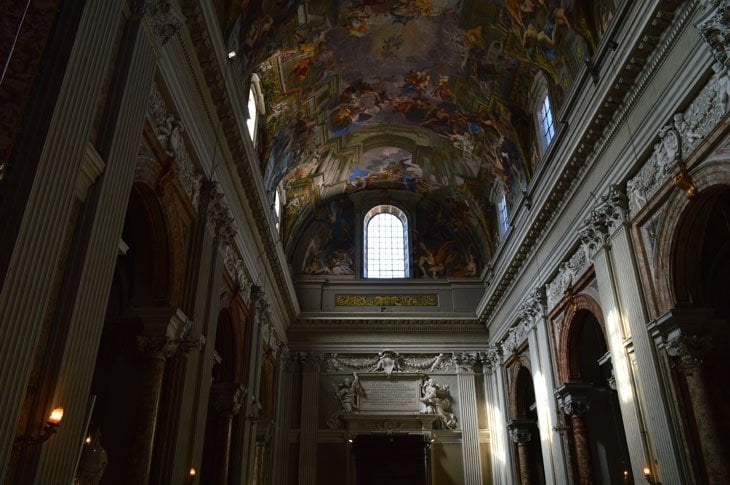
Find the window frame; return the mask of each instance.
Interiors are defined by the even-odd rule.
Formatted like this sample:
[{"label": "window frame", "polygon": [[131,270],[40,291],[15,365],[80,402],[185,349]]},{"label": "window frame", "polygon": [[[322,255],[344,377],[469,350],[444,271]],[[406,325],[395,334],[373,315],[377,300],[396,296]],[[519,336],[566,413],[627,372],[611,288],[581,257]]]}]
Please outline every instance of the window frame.
[{"label": "window frame", "polygon": [[257,144],[259,119],[259,115],[265,114],[265,109],[259,76],[254,73],[251,76],[248,95],[246,102],[246,106],[248,113],[248,117],[246,120],[246,128],[249,134],[253,147],[257,149]]},{"label": "window frame", "polygon": [[[363,235],[362,239],[363,249],[363,268],[362,275],[363,279],[406,279],[410,278],[410,240],[408,216],[405,211],[396,206],[388,204],[380,204],[369,209],[363,218]],[[369,228],[370,224],[377,216],[383,214],[389,214],[397,218],[402,225],[403,251],[403,259],[404,263],[403,276],[368,276],[368,264],[369,256],[368,252]]]},{"label": "window frame", "polygon": [[509,205],[507,201],[507,196],[506,191],[502,191],[498,198],[496,206],[497,212],[497,220],[500,237],[507,233],[510,227],[509,218]]},{"label": "window frame", "polygon": [[[556,135],[556,131],[555,114],[553,108],[553,102],[549,93],[547,80],[542,72],[538,72],[533,81],[530,98],[531,102],[530,106],[533,117],[537,138],[537,147],[541,156],[545,154],[550,146]],[[547,127],[543,122],[544,117],[550,122]]]}]

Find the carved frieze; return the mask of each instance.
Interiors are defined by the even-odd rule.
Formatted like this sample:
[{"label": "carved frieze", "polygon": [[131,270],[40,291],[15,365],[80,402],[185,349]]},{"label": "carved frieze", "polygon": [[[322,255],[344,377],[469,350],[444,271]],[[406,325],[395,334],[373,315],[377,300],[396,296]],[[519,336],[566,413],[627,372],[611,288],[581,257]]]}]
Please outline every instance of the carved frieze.
[{"label": "carved frieze", "polygon": [[546,292],[547,310],[551,310],[556,305],[581,277],[590,266],[590,262],[586,254],[585,248],[580,247],[571,257],[568,261],[560,264],[556,277],[545,286]]},{"label": "carved frieze", "polygon": [[235,282],[238,288],[239,293],[247,306],[250,305],[252,283],[248,275],[249,274],[241,257],[239,256],[232,243],[228,243],[223,246],[223,252],[224,266]]},{"label": "carved frieze", "polygon": [[161,146],[165,151],[167,156],[173,160],[177,167],[175,171],[181,185],[188,196],[194,208],[198,209],[199,200],[202,183],[202,177],[193,164],[186,149],[182,135],[184,128],[182,121],[169,111],[159,90],[153,85],[148,100],[148,110],[147,115],[154,132]]},{"label": "carved frieze", "polygon": [[712,51],[714,57],[719,63],[727,66],[729,62],[730,52],[730,0],[710,0],[708,3],[713,7],[708,14],[697,26],[706,42],[708,43]]},{"label": "carved frieze", "polygon": [[483,353],[482,358],[483,368],[485,372],[493,372],[497,370],[500,366],[502,362],[502,351],[500,347],[496,344],[492,344],[488,346],[487,351]]},{"label": "carved frieze", "polygon": [[173,7],[172,3],[168,0],[153,0],[146,2],[145,10],[145,16],[160,45],[167,43],[182,27],[184,23],[184,16]]},{"label": "carved frieze", "polygon": [[654,145],[654,151],[639,171],[626,185],[630,207],[631,215],[638,213],[662,186],[668,181],[671,174],[692,152],[704,137],[712,130],[728,111],[728,99],[730,95],[730,82],[727,65],[718,63],[713,66],[714,74],[707,84],[684,112],[675,113],[671,122],[659,130],[660,141]]},{"label": "carved frieze", "polygon": [[[402,354],[389,349],[386,349],[378,353],[362,354],[345,354],[337,353],[325,354],[322,370],[326,372],[359,371],[382,373],[388,376],[394,373],[452,372],[457,371],[457,363],[453,353],[437,353]],[[467,355],[480,360],[480,353],[471,353]],[[467,354],[459,354],[461,359]]]},{"label": "carved frieze", "polygon": [[335,296],[335,305],[340,306],[437,306],[438,304],[438,298],[436,294],[418,295],[341,295],[339,294]]}]

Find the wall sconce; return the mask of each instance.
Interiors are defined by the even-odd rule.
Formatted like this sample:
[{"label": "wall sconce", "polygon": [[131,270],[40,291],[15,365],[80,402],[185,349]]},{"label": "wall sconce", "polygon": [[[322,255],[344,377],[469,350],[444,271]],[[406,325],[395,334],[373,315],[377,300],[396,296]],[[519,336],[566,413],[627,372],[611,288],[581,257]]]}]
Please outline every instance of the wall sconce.
[{"label": "wall sconce", "polygon": [[15,443],[16,448],[20,443],[33,444],[39,444],[44,442],[50,438],[57,430],[64,416],[64,411],[62,407],[58,407],[53,409],[47,420],[43,429],[37,437],[27,437],[25,436],[16,438]]},{"label": "wall sconce", "polygon": [[644,477],[648,483],[653,485],[656,484],[656,483],[652,475],[651,471],[649,467],[644,467],[643,470]]},{"label": "wall sconce", "polygon": [[193,483],[194,483],[196,478],[197,472],[195,468],[190,468],[188,474],[188,483],[192,484]]}]

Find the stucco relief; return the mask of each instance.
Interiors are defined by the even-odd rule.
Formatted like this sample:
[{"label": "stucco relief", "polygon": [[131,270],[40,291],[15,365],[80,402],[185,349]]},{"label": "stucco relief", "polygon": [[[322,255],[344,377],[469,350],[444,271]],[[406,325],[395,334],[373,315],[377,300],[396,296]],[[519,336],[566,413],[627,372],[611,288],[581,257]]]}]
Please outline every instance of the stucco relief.
[{"label": "stucco relief", "polygon": [[659,130],[660,141],[655,144],[653,153],[635,176],[626,183],[631,215],[636,215],[666,182],[674,169],[688,157],[704,137],[708,135],[728,111],[728,100],[730,96],[730,80],[727,66],[718,63],[713,66],[714,74],[707,84],[684,112],[675,113],[671,122]]},{"label": "stucco relief", "polygon": [[184,128],[182,121],[175,115],[169,111],[163,98],[157,87],[153,85],[148,100],[148,109],[147,116],[157,139],[168,157],[176,161],[178,178],[185,192],[188,196],[194,208],[198,210],[199,199],[202,182],[202,177],[193,164],[186,149],[182,135]]},{"label": "stucco relief", "polygon": [[411,354],[401,354],[390,349],[385,349],[379,353],[361,354],[341,354],[337,353],[325,354],[323,366],[323,371],[328,372],[353,371],[363,371],[377,373],[382,373],[389,376],[395,373],[419,373],[428,371],[455,372],[457,368],[453,353]]},{"label": "stucco relief", "polygon": [[581,247],[571,256],[569,260],[560,264],[557,275],[553,280],[546,284],[546,288],[547,310],[551,310],[564,296],[566,292],[572,287],[591,265],[585,250]]}]

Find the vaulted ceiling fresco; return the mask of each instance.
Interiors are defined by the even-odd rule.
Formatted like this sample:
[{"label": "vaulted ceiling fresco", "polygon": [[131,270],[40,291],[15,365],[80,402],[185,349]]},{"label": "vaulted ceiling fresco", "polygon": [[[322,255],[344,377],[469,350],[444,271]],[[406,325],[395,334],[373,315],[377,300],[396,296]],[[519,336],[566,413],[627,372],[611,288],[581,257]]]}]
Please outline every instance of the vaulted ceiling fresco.
[{"label": "vaulted ceiling fresco", "polygon": [[[527,184],[539,160],[530,95],[536,75],[544,76],[555,106],[559,104],[584,61],[591,55],[613,12],[613,0],[313,0],[300,3],[293,0],[286,2],[243,2],[240,42],[244,73],[257,72],[267,101],[262,166],[266,188],[270,191],[279,186],[285,190],[284,240],[291,243],[303,217],[314,218],[315,208],[337,194],[383,189],[413,192],[438,207],[450,202],[463,205],[471,232],[481,243],[479,260],[489,258],[494,240],[494,187],[514,194]],[[222,14],[225,30],[233,23]]]}]

